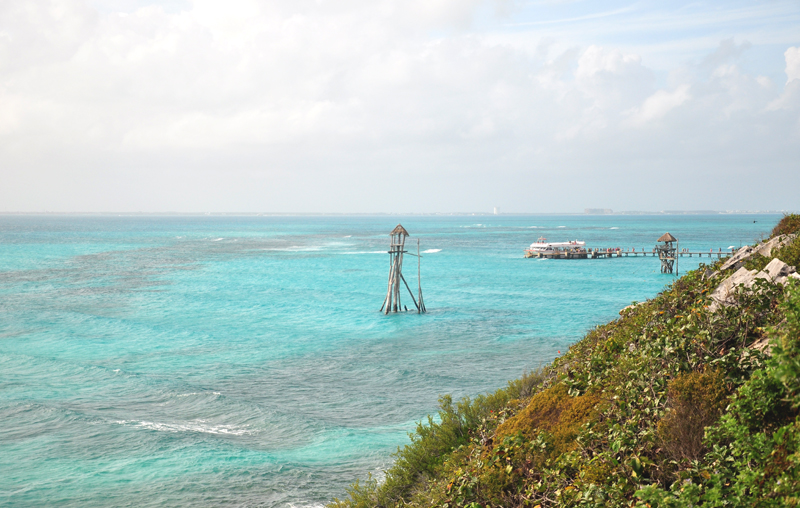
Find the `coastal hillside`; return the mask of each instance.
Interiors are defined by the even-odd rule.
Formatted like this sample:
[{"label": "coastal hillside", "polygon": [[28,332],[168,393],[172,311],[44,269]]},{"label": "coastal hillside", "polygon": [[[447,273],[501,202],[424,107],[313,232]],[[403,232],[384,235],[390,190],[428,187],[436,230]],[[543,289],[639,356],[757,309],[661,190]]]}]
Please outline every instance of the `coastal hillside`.
[{"label": "coastal hillside", "polygon": [[330,507],[461,507],[640,506],[644,507],[723,506],[760,506],[791,507],[800,505],[800,276],[794,268],[800,266],[800,215],[787,215],[776,225],[769,239],[743,248],[730,257],[686,274],[653,299],[624,308],[617,320],[595,328],[547,367],[527,374],[495,393],[457,401],[442,396],[438,417],[421,422],[381,482],[371,476],[351,486],[344,500],[333,500]]}]

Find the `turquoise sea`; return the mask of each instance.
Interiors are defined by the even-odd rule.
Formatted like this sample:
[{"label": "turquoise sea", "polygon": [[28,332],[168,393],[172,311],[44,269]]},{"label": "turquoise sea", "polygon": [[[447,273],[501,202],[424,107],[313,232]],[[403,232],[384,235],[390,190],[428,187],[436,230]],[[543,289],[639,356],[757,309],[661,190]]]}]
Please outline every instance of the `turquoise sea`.
[{"label": "turquoise sea", "polygon": [[[660,274],[658,259],[562,260],[522,259],[523,249],[542,235],[552,241],[585,240],[588,247],[650,248],[666,230],[679,238],[681,248],[705,251],[750,243],[768,233],[780,217],[760,215],[654,216],[415,216],[289,217],[267,216],[34,216],[0,215],[0,506],[268,506],[317,506],[338,495],[355,479],[390,466],[392,451],[406,443],[415,423],[436,410],[438,395],[471,396],[496,389],[526,371],[546,364],[595,325],[615,318],[623,306],[657,295],[674,277]],[[385,315],[378,312],[387,288],[389,231],[399,222],[410,232],[409,244],[422,243],[422,288],[429,313]],[[416,286],[416,258],[406,258],[407,281]],[[696,267],[701,259],[680,258],[680,271]]]}]

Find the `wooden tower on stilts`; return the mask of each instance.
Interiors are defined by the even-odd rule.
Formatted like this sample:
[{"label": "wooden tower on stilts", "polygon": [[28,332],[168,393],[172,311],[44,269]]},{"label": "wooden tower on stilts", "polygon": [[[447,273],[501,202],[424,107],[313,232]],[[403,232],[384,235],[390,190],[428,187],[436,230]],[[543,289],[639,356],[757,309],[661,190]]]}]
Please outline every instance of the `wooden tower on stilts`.
[{"label": "wooden tower on stilts", "polygon": [[419,247],[419,242],[416,256],[418,257],[418,294],[416,299],[402,273],[402,266],[404,254],[416,255],[405,250],[405,241],[409,234],[399,223],[396,228],[390,233],[391,240],[389,253],[390,255],[390,268],[387,293],[381,309],[386,315],[390,312],[400,312],[408,309],[401,304],[401,283],[406,287],[418,312],[423,314],[426,310],[423,301],[421,287],[421,275]]},{"label": "wooden tower on stilts", "polygon": [[657,242],[663,242],[663,245],[657,244],[656,247],[661,264],[661,273],[666,273],[673,274],[673,264],[677,273],[677,246],[673,246],[673,242],[677,242],[677,240],[674,236],[667,232],[658,239]]}]

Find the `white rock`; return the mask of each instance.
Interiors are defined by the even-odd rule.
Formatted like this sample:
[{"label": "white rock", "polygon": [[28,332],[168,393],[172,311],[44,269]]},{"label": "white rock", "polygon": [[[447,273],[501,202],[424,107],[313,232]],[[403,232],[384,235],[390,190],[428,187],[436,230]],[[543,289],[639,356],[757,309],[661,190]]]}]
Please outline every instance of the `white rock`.
[{"label": "white rock", "polygon": [[753,343],[749,347],[752,349],[756,349],[765,353],[766,355],[771,356],[772,350],[772,346],[769,337],[765,337]]},{"label": "white rock", "polygon": [[738,262],[743,260],[751,256],[754,250],[751,246],[745,246],[740,249],[720,267],[720,270],[725,270],[730,268]]},{"label": "white rock", "polygon": [[[763,271],[760,271],[755,274],[753,281],[754,283],[755,279],[763,279],[768,281],[769,282],[773,282],[774,280],[769,274]],[[752,282],[746,286],[747,287],[748,287],[752,286]]]},{"label": "white rock", "polygon": [[777,236],[755,247],[755,253],[759,254],[766,257],[770,256],[773,249],[781,240],[784,236]]},{"label": "white rock", "polygon": [[757,247],[757,253],[758,253],[766,257],[770,256],[782,247],[793,240],[797,236],[793,234],[791,235],[780,235],[773,238],[759,247]]},{"label": "white rock", "polygon": [[[745,246],[741,248],[720,267],[720,271],[729,269],[738,263],[745,260],[755,254],[759,254],[764,256],[769,257],[778,249],[795,239],[797,235],[793,234],[791,235],[779,235],[761,244],[754,247],[749,246]],[[717,271],[712,277],[719,273]]]},{"label": "white rock", "polygon": [[637,302],[639,303],[634,303],[625,307],[619,311],[619,315],[624,315],[625,312],[645,303],[647,302]]},{"label": "white rock", "polygon": [[749,270],[742,267],[732,275],[726,279],[712,292],[711,297],[714,301],[710,307],[711,312],[716,310],[721,305],[727,306],[734,303],[733,297],[738,286],[750,287],[755,279],[757,274],[756,270]]},{"label": "white rock", "polygon": [[785,277],[796,271],[794,267],[787,264],[777,258],[773,258],[766,266],[763,271],[767,273],[772,281],[780,277]]}]

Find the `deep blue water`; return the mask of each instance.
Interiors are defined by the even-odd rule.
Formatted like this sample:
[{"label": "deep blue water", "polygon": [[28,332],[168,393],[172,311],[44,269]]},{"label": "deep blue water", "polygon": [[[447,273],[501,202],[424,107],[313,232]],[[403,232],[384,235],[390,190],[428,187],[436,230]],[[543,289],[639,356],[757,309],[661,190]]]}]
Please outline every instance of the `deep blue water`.
[{"label": "deep blue water", "polygon": [[[526,371],[549,362],[594,325],[614,319],[622,306],[654,296],[674,279],[660,273],[657,258],[567,261],[522,259],[523,249],[542,234],[552,241],[584,239],[590,247],[650,248],[665,230],[679,238],[682,247],[707,251],[750,243],[769,232],[779,216],[711,215],[703,216],[202,217],[0,216],[0,506],[313,506],[340,495],[353,480],[389,466],[394,449],[406,443],[416,421],[435,411],[438,395],[471,396],[496,389]],[[386,290],[388,233],[400,221],[412,235],[408,243],[422,242],[422,287],[429,314],[384,315],[378,312]],[[415,258],[406,258],[406,275],[413,288],[416,283]],[[700,259],[680,258],[680,271],[696,267]]]}]

